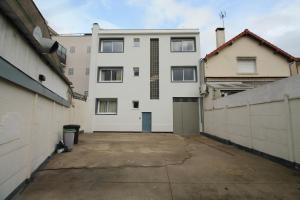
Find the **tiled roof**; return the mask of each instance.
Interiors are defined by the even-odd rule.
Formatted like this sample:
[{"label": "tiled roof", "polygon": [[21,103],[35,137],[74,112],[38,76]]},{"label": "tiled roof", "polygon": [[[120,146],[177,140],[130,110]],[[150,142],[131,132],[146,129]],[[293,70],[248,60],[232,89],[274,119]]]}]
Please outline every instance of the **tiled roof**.
[{"label": "tiled roof", "polygon": [[271,49],[276,53],[286,58],[290,61],[299,61],[300,59],[295,57],[284,51],[278,47],[269,42],[257,35],[247,29],[244,30],[244,31],[239,34],[222,45],[210,53],[206,55],[205,60],[207,60],[212,57],[216,55],[221,51],[227,47],[232,45],[234,42],[243,37],[249,37],[253,39],[258,41],[261,45],[264,45]]}]

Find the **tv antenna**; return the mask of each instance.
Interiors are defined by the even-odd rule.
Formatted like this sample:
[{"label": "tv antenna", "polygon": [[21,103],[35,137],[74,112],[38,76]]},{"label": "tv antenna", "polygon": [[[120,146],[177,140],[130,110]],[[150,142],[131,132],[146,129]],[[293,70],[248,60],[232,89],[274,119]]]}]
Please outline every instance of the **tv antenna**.
[{"label": "tv antenna", "polygon": [[226,18],[226,11],[221,11],[219,14],[219,16],[222,21],[223,28],[225,28],[224,21],[225,16]]}]

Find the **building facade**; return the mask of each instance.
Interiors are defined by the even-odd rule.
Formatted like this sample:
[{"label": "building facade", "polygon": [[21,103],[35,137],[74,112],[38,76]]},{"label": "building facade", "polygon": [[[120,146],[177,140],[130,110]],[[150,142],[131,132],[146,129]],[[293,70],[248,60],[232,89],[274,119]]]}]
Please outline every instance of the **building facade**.
[{"label": "building facade", "polygon": [[[32,174],[54,151],[57,143],[61,140],[63,125],[69,123],[75,123],[69,119],[72,101],[70,97],[71,91],[68,79],[63,75],[63,68],[60,64],[60,59],[54,48],[59,46],[55,41],[51,41],[49,31],[46,22],[33,1],[19,1],[1,0],[0,5],[0,88],[1,93],[0,98],[0,199],[11,199],[15,190],[29,180]],[[32,34],[37,26],[41,32],[42,39],[48,43],[42,43]]]},{"label": "building facade", "polygon": [[224,96],[248,89],[254,88],[292,75],[292,66],[295,65],[296,58],[270,43],[247,29],[235,37],[226,42],[225,41],[225,32],[224,28],[218,28],[216,31],[216,38],[217,48],[203,59],[203,68],[204,66],[206,84],[214,90],[219,92],[215,96]]},{"label": "building facade", "polygon": [[91,42],[91,34],[66,34],[64,35],[56,34],[51,37],[60,43],[65,49],[66,54],[65,69],[65,74],[72,83],[73,91],[82,95],[88,95],[89,69],[90,62]]},{"label": "building facade", "polygon": [[93,25],[88,101],[90,109],[90,131],[123,131],[146,132],[166,132],[199,133],[199,66],[200,52],[199,31],[195,29],[157,30],[109,30],[101,29],[97,23]]}]

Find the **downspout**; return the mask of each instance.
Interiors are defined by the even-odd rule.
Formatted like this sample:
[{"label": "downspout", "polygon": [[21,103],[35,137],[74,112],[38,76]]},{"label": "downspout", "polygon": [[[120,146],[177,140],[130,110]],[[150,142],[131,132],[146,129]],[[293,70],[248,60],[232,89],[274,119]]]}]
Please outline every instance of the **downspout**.
[{"label": "downspout", "polygon": [[[199,93],[201,93],[202,84],[203,86],[205,83],[205,67],[204,69],[205,62],[204,58],[201,58],[199,62],[200,69],[199,70],[200,75],[199,76],[200,86]],[[204,95],[202,94],[200,94],[200,132],[204,132],[204,108],[203,101]]]}]

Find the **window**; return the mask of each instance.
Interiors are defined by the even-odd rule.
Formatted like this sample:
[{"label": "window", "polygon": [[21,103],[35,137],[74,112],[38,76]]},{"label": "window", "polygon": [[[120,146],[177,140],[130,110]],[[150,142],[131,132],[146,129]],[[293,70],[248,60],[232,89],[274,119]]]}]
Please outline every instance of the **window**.
[{"label": "window", "polygon": [[85,74],[88,75],[89,75],[89,70],[90,72],[89,68],[86,68]]},{"label": "window", "polygon": [[88,91],[84,91],[84,95],[87,96],[88,96]]},{"label": "window", "polygon": [[133,46],[136,47],[140,47],[140,38],[134,38],[133,41]]},{"label": "window", "polygon": [[70,48],[70,53],[75,53],[75,48],[76,47],[72,46]]},{"label": "window", "polygon": [[197,67],[172,67],[171,70],[171,76],[172,82],[195,82],[197,81],[196,68]]},{"label": "window", "polygon": [[74,68],[68,68],[68,75],[74,75]]},{"label": "window", "polygon": [[91,46],[87,46],[87,53],[90,53],[91,51]]},{"label": "window", "polygon": [[96,114],[101,114],[106,115],[104,114],[109,115],[109,114],[116,115],[117,113],[117,98],[98,98],[100,99],[96,99]]},{"label": "window", "polygon": [[249,74],[249,73],[251,74],[256,73],[256,58],[246,57],[239,57],[237,58],[238,68],[238,73],[242,73]]},{"label": "window", "polygon": [[105,53],[121,53],[123,52],[124,44],[124,40],[122,39],[100,39],[100,52]]},{"label": "window", "polygon": [[195,38],[171,38],[171,52],[194,52],[195,50]]},{"label": "window", "polygon": [[138,67],[134,67],[133,70],[134,76],[139,76],[139,68]]},{"label": "window", "polygon": [[98,82],[122,82],[123,70],[123,68],[121,67],[99,67],[98,72]]},{"label": "window", "polygon": [[138,109],[139,107],[139,101],[134,101],[132,102],[133,106],[134,109]]},{"label": "window", "polygon": [[150,41],[150,99],[159,99],[159,39],[157,38],[151,38]]}]

